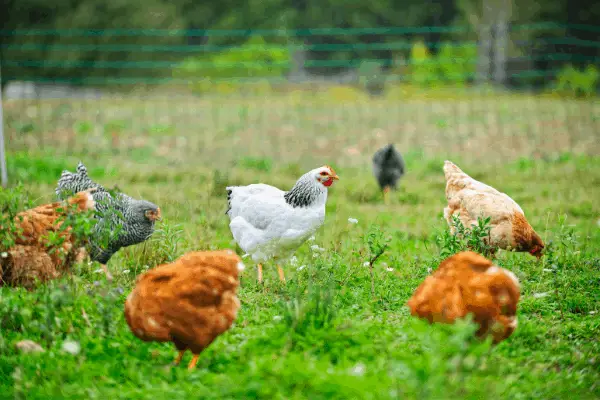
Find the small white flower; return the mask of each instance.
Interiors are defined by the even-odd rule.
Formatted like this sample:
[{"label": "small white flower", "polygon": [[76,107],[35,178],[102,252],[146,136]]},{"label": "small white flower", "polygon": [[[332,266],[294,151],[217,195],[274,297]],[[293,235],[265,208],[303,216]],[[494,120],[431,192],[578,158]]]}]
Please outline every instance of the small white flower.
[{"label": "small white flower", "polygon": [[306,265],[303,265],[299,267],[298,266],[297,271],[303,271],[301,270],[305,269]]},{"label": "small white flower", "polygon": [[278,315],[277,315],[273,317],[273,321],[278,321],[282,320],[283,317]]},{"label": "small white flower", "polygon": [[544,292],[540,293],[534,293],[533,296],[535,298],[541,298],[546,297],[550,295],[550,292]]},{"label": "small white flower", "polygon": [[394,269],[390,267],[389,266],[386,270],[389,272],[390,272],[394,271]]},{"label": "small white flower", "polygon": [[319,247],[321,246],[316,245],[312,245],[311,248],[311,250],[316,251],[323,251],[326,249]]},{"label": "small white flower", "polygon": [[101,269],[97,269],[93,272],[96,273],[104,273],[104,270],[100,268]]},{"label": "small white flower", "polygon": [[128,269],[124,270],[123,269],[122,274],[129,274],[130,270]]},{"label": "small white flower", "polygon": [[596,311],[590,311],[589,314],[592,315],[596,314]]},{"label": "small white flower", "polygon": [[553,270],[552,269],[544,268],[543,271],[546,272],[553,272]]},{"label": "small white flower", "polygon": [[309,236],[308,241],[314,241],[315,240],[315,236],[314,235],[310,237]]},{"label": "small white flower", "polygon": [[358,363],[350,370],[350,374],[354,376],[363,376],[366,370],[366,368],[364,364],[362,363]]},{"label": "small white flower", "polygon": [[432,268],[430,267],[427,268],[427,272],[429,275],[432,271]]},{"label": "small white flower", "polygon": [[290,264],[293,266],[296,266],[298,261],[297,257],[296,256],[292,256],[290,260]]},{"label": "small white flower", "polygon": [[1,258],[6,258],[8,257],[8,253],[6,252],[2,252],[0,255]]},{"label": "small white flower", "polygon": [[364,261],[363,266],[367,267],[371,264],[369,262],[365,262]]},{"label": "small white flower", "polygon": [[348,222],[352,224],[357,224],[358,222],[358,220],[354,218],[348,218]]},{"label": "small white flower", "polygon": [[63,341],[62,348],[63,351],[73,355],[77,355],[80,352],[81,348],[79,342],[69,340],[64,342]]}]

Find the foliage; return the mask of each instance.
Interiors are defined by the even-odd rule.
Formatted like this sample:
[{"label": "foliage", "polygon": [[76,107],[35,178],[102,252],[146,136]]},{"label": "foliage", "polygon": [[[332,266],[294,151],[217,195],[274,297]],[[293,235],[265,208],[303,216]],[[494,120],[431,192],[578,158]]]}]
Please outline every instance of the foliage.
[{"label": "foliage", "polygon": [[425,44],[423,40],[418,40],[413,43],[410,54],[410,63],[409,76],[410,82],[416,85],[425,87],[435,85],[439,82],[439,75],[436,61]]},{"label": "foliage", "polygon": [[437,55],[437,62],[441,78],[444,83],[462,86],[467,82],[473,79],[475,74],[477,57],[477,48],[473,45],[455,45],[449,42],[443,42]]},{"label": "foliage", "polygon": [[[248,106],[248,124],[227,137],[222,124],[239,123],[239,100],[216,102],[213,108],[228,111],[215,121],[205,121],[213,106],[202,99],[173,103],[173,114],[161,114],[144,125],[151,102],[134,101],[115,104],[98,101],[92,111],[102,118],[126,109],[132,112],[131,137],[142,137],[147,127],[162,118],[190,119],[170,135],[188,139],[186,148],[171,148],[170,157],[156,157],[134,164],[126,152],[112,156],[101,145],[90,149],[88,167],[109,163],[117,168],[118,182],[126,192],[159,204],[172,234],[163,233],[142,244],[118,251],[108,264],[116,279],[109,285],[95,267],[82,266],[73,275],[41,286],[34,292],[0,287],[0,393],[7,398],[47,399],[62,398],[118,399],[157,398],[379,399],[600,398],[599,374],[600,234],[598,227],[600,188],[600,158],[595,154],[584,155],[547,139],[548,130],[531,128],[552,113],[560,122],[581,121],[587,142],[595,133],[578,107],[572,115],[567,101],[513,96],[484,100],[489,119],[475,105],[459,119],[478,136],[458,136],[454,133],[454,102],[435,98],[420,109],[407,100],[390,112],[388,100],[376,98],[341,107],[328,98],[318,102],[312,92],[276,113],[282,98],[264,98],[265,104]],[[335,164],[341,179],[330,188],[324,227],[296,253],[297,262],[283,265],[288,283],[280,284],[273,264],[264,265],[265,283],[259,286],[252,263],[247,257],[239,291],[241,307],[233,327],[203,351],[196,371],[169,366],[176,352],[173,345],[140,341],[129,331],[123,316],[123,304],[138,275],[161,260],[152,251],[166,241],[162,254],[172,258],[193,250],[234,248],[227,221],[225,193],[212,196],[214,168],[223,173],[220,179],[246,185],[257,181],[289,188],[301,173],[324,163]],[[515,273],[521,282],[518,329],[508,340],[495,346],[471,338],[473,327],[467,320],[451,326],[429,324],[411,317],[404,304],[442,257],[434,232],[448,229],[441,216],[444,199],[443,159],[450,153],[482,182],[502,182],[502,190],[516,197],[531,223],[549,245],[540,261],[526,253],[499,252],[494,263]],[[371,171],[368,141],[410,122],[415,135],[406,130],[397,139],[419,154],[405,157],[411,172],[402,181],[391,206],[382,205]],[[492,134],[479,141],[478,123],[490,120],[490,132],[504,128],[519,140],[505,142],[506,149],[489,144]],[[259,154],[273,161],[269,172],[233,165],[232,161]],[[51,195],[54,185],[27,181],[25,190],[40,205]],[[370,271],[365,265],[388,238],[388,247],[373,268],[378,301],[372,301]],[[21,354],[14,346],[18,341],[30,339],[46,348],[43,354]],[[61,148],[45,135],[45,146],[57,155],[81,156],[77,152]],[[292,133],[277,146],[268,140],[284,125]],[[81,349],[76,356],[61,350],[66,340],[79,342]],[[30,119],[23,107],[5,110],[26,124]],[[443,116],[451,125],[442,135],[433,124]],[[367,238],[373,225],[382,233],[370,248]],[[576,143],[581,131],[566,130],[562,133]],[[263,124],[252,122],[261,111],[268,115]],[[356,146],[360,154],[348,156],[345,146]],[[162,139],[150,142],[153,150],[165,145]],[[84,120],[76,108],[68,118]],[[476,150],[460,150],[468,140]],[[533,158],[529,150],[534,147],[542,156]],[[582,110],[593,110],[589,103],[581,103]],[[527,168],[521,168],[520,157],[528,160]],[[181,114],[181,110],[191,105],[191,114]],[[48,133],[59,129],[48,124]],[[324,251],[310,250],[316,244]]]},{"label": "foliage", "polygon": [[462,223],[458,215],[452,215],[452,223],[454,230],[452,234],[450,230],[446,230],[436,237],[437,244],[440,248],[440,256],[444,258],[448,257],[459,252],[468,250],[477,252],[487,257],[493,254],[494,250],[488,243],[491,228],[490,224],[491,217],[482,218],[478,218],[477,224],[470,227],[465,227]]},{"label": "foliage", "polygon": [[309,294],[305,295],[298,293],[290,300],[283,303],[283,321],[288,328],[294,335],[305,336],[310,334],[317,330],[330,328],[335,318],[336,311],[336,307],[333,288],[326,284],[324,285],[312,285],[306,290]]},{"label": "foliage", "polygon": [[242,46],[229,48],[213,55],[191,57],[181,62],[173,71],[173,77],[181,79],[189,79],[191,89],[194,93],[201,94],[216,89],[221,92],[228,93],[239,90],[259,91],[265,88],[264,84],[269,82],[269,79],[283,77],[290,67],[291,57],[291,48],[286,45],[280,45],[268,44],[262,36],[252,36]]},{"label": "foliage", "polygon": [[[23,184],[21,184],[9,189],[0,188],[0,204],[2,204],[2,209],[0,209],[0,225],[2,228],[2,233],[0,237],[1,251],[5,251],[15,244],[15,239],[21,232],[20,226],[14,222],[17,214],[32,207],[32,203],[25,192]],[[82,212],[78,212],[76,204],[70,205],[66,204],[56,209],[58,213],[64,214],[57,219],[56,223],[61,225],[59,229],[48,233],[44,240],[45,244],[50,250],[50,254],[58,247],[64,243],[64,235],[68,230],[76,239],[76,244],[82,244],[85,239],[91,232],[95,222],[92,216],[93,210],[89,210]]]},{"label": "foliage", "polygon": [[[82,0],[52,5],[30,0],[24,2],[11,1],[1,18],[3,30],[28,29],[69,31],[73,34],[58,34],[32,37],[28,35],[2,35],[2,86],[9,80],[56,80],[60,83],[87,84],[106,78],[134,79],[140,77],[140,69],[131,67],[131,63],[153,63],[152,53],[137,51],[143,45],[181,45],[184,37],[180,35],[120,35],[113,30],[134,27],[141,29],[180,29],[184,27],[184,20],[173,3],[157,0],[150,0],[142,5],[126,0],[112,0],[99,6],[96,1]],[[169,73],[168,68],[144,68],[144,77],[155,78]],[[161,60],[165,63],[179,56],[168,52],[161,54]],[[95,30],[91,35],[83,36],[77,34],[79,30]]]},{"label": "foliage", "polygon": [[0,188],[0,252],[6,251],[15,245],[16,239],[23,231],[18,224],[15,224],[15,218],[18,213],[25,209],[29,209],[32,204],[27,195],[22,184],[20,184],[11,189]]},{"label": "foliage", "polygon": [[595,65],[589,64],[585,69],[580,70],[569,64],[561,69],[557,76],[556,83],[554,91],[559,94],[564,96],[585,97],[594,96],[599,88],[600,78],[600,71]]}]

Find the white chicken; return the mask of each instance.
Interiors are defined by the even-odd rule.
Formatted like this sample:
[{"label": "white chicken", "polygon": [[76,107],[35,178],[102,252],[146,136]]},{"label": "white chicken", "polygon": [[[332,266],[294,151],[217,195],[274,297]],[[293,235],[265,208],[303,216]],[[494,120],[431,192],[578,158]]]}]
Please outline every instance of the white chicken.
[{"label": "white chicken", "polygon": [[339,177],[330,166],[325,165],[310,171],[299,178],[292,189],[286,192],[267,184],[253,184],[246,186],[227,186],[229,208],[226,212],[230,219],[229,227],[235,240],[242,250],[258,264],[258,281],[263,281],[262,264],[272,259],[276,261],[280,280],[285,282],[285,277],[280,264],[290,258],[298,247],[312,235],[324,222],[328,189]]}]

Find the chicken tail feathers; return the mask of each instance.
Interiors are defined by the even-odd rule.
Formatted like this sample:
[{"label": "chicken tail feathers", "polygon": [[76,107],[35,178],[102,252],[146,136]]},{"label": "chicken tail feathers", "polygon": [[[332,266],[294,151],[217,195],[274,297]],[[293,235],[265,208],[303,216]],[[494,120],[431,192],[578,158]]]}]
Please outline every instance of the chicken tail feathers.
[{"label": "chicken tail feathers", "polygon": [[464,175],[464,173],[460,168],[450,161],[446,160],[444,164],[443,170],[445,175],[446,180],[448,180],[451,176],[456,175]]},{"label": "chicken tail feathers", "polygon": [[75,173],[65,170],[62,173],[58,181],[55,191],[58,198],[63,200],[79,192],[88,190],[89,189],[97,189],[104,192],[104,188],[89,178],[87,174],[87,169],[84,164],[80,161],[77,166]]},{"label": "chicken tail feathers", "polygon": [[228,210],[224,213],[228,216],[231,209],[231,204],[232,190],[229,188],[226,189],[227,193]]}]

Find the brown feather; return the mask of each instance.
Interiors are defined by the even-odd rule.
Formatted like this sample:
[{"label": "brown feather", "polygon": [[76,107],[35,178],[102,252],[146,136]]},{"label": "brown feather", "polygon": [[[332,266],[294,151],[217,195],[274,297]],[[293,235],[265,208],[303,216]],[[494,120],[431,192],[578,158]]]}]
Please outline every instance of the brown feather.
[{"label": "brown feather", "polygon": [[495,344],[505,339],[514,332],[517,322],[516,312],[520,295],[518,282],[512,273],[494,266],[491,261],[480,255],[473,252],[462,252],[444,260],[436,271],[426,279],[416,290],[407,303],[413,315],[427,320],[431,323],[452,323],[457,319],[466,317],[469,313],[473,315],[474,321],[480,326],[476,333],[480,337],[491,335]]},{"label": "brown feather", "polygon": [[[62,273],[68,270],[75,261],[81,258],[81,249],[74,247],[75,241],[70,228],[60,231],[62,223],[61,219],[67,215],[68,207],[62,201],[43,205],[18,213],[14,219],[15,224],[19,229],[19,233],[15,238],[15,246],[7,250],[7,257],[0,259],[1,283],[13,286],[22,286],[30,289],[34,288],[37,282],[42,282],[59,277]],[[76,211],[83,211],[94,208],[95,204],[90,192],[80,192],[66,201],[70,205],[76,205]],[[61,244],[57,245],[49,243],[47,235],[52,232],[57,232],[63,240]]]},{"label": "brown feather", "polygon": [[190,349],[194,354],[198,354],[213,342],[217,336],[229,329],[236,317],[240,304],[236,294],[239,283],[238,276],[238,266],[242,260],[230,250],[222,251],[190,252],[170,264],[163,264],[139,276],[135,286],[125,303],[125,318],[133,334],[143,341],[173,342],[179,350]]}]

